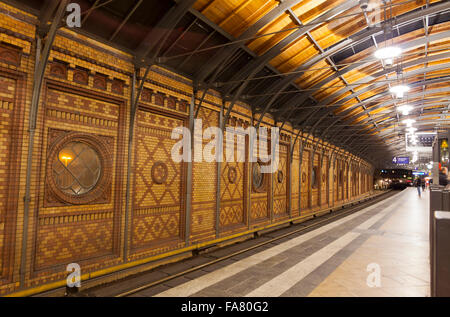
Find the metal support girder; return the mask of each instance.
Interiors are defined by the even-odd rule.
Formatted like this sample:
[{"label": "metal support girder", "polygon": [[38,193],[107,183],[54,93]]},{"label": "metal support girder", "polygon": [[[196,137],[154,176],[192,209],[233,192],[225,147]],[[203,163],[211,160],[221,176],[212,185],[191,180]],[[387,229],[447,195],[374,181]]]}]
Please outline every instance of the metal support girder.
[{"label": "metal support girder", "polygon": [[[158,56],[170,33],[180,20],[186,13],[195,1],[193,0],[177,0],[181,3],[178,3],[167,12],[152,30],[147,35],[136,51],[135,58],[136,66],[140,66],[146,63],[146,69],[138,89],[132,110],[136,110],[139,99],[143,90],[145,81],[150,71],[150,68],[156,63]],[[154,49],[158,45],[157,49],[149,61],[145,58],[150,51]]]},{"label": "metal support girder", "polygon": [[215,78],[219,75],[229,62],[232,63],[234,58],[234,56],[239,56],[239,52],[237,54],[230,56],[230,60],[226,60],[221,66],[216,69],[210,81],[203,87],[202,88],[203,91],[202,96],[199,101],[199,103],[196,111],[194,117],[197,118],[199,110],[200,109],[207,94],[210,89],[212,88]]},{"label": "metal support girder", "polygon": [[238,37],[236,42],[228,46],[224,47],[215,54],[206,64],[207,66],[201,69],[200,70],[196,77],[202,83],[215,69],[232,55],[239,49],[245,47],[244,39],[253,37],[258,31],[271,22],[283,14],[288,8],[292,7],[302,1],[300,0],[287,0],[279,3],[279,5],[271,10],[262,17],[252,25]]},{"label": "metal support girder", "polygon": [[[381,87],[385,86],[386,82],[376,82],[371,85],[364,88],[340,100],[339,105],[333,106],[329,106],[330,103],[337,98],[351,89],[345,88],[325,99],[317,105],[318,110],[313,111],[298,118],[294,121],[296,123],[302,120],[307,121],[322,108],[321,106],[328,108],[327,114],[328,113],[335,109],[340,107],[340,105],[362,94]],[[425,60],[428,61],[435,61],[450,58],[450,53],[445,53],[412,61],[404,64],[404,67],[412,67],[423,64]],[[407,73],[408,75],[413,76],[424,73],[448,68],[446,64],[439,64],[424,68],[416,69]],[[353,105],[344,111],[349,112],[356,108],[369,103],[379,98],[380,94],[378,94],[366,99],[359,103]],[[370,76],[370,77],[375,78],[381,77],[395,71],[395,68],[384,70]],[[357,83],[366,83],[366,77],[356,82]],[[450,37],[450,31],[448,32],[439,33],[439,35],[446,34]]]},{"label": "metal support girder", "polygon": [[[245,79],[245,81],[239,84],[235,93],[234,93],[224,119],[228,120],[230,114],[235,104],[239,99],[247,86],[250,80],[271,60],[282,52],[282,49],[306,34],[307,32],[312,30],[317,27],[317,24],[322,22],[324,23],[333,18],[342,12],[352,8],[359,3],[357,0],[349,0],[326,12],[322,15],[316,18],[308,24],[300,27],[282,40],[263,54],[248,64],[233,76],[230,81]],[[237,85],[232,85],[226,91],[225,95],[228,95]],[[256,128],[258,128],[264,116],[265,112],[259,119]]]},{"label": "metal support girder", "polygon": [[[351,134],[346,136],[347,135],[342,136],[344,137],[343,145],[346,146],[348,141],[352,141],[347,145],[351,146],[353,142],[357,140],[361,140],[361,138],[367,138],[371,139],[374,138],[370,135],[365,134],[366,127],[364,125],[362,128]],[[332,133],[333,137],[329,140],[329,142],[334,143],[337,136],[341,136],[343,134],[335,132],[334,132]],[[326,138],[322,134],[321,138]],[[331,127],[331,126],[332,125],[328,126]]]},{"label": "metal support girder", "polygon": [[138,0],[133,6],[130,11],[115,30],[111,36],[110,35],[109,41],[112,41],[117,35],[128,21],[134,13],[141,5],[143,1],[144,0]]},{"label": "metal support girder", "polygon": [[[410,118],[421,118],[424,114],[435,111],[440,109],[431,109],[427,111],[424,111],[423,108],[422,108],[419,114],[411,113],[407,116],[408,120]],[[385,120],[390,118],[394,118],[395,114],[396,114],[396,110],[390,112],[389,113],[383,114],[385,112],[382,112],[383,115],[375,117],[374,119],[377,120]],[[445,106],[449,105],[450,99],[449,99],[444,102],[443,100],[439,100],[443,102],[432,102],[434,103],[428,106],[430,106],[447,105]],[[413,106],[416,105],[424,105],[423,100],[419,101],[410,103],[407,104]],[[367,121],[367,119],[363,119],[357,123],[363,123]],[[381,122],[381,126],[384,126],[383,122],[382,124]],[[431,98],[434,99],[440,99],[438,98]],[[435,118],[436,114],[434,114]]]},{"label": "metal support girder", "polygon": [[[213,31],[205,37],[202,41],[197,47],[197,49],[200,49],[215,33],[215,31]],[[182,60],[180,64],[178,64],[176,68],[180,69],[191,59],[194,54],[195,53],[193,53],[189,55],[183,60]]]},{"label": "metal support girder", "polygon": [[[310,131],[310,133],[314,133],[315,130],[324,119],[325,117],[328,113],[328,111],[326,111],[326,113],[322,115],[322,117],[318,120],[316,122],[313,126]],[[362,117],[360,116],[365,115],[369,112],[374,110],[374,106],[370,108],[365,110],[356,117],[352,117],[353,120],[356,120],[357,117]],[[430,80],[430,82],[434,82],[432,83],[439,82],[448,81],[448,78],[440,78],[436,80]],[[344,116],[347,111],[350,111],[350,109],[347,109],[338,115],[340,116]],[[326,126],[330,127],[333,126],[339,121],[335,121],[328,125]],[[420,82],[418,83],[413,84],[415,85],[411,85],[412,87],[419,86],[422,84]],[[380,129],[381,128],[375,127],[375,130],[379,131]],[[344,128],[340,128],[342,129],[338,129],[338,134]],[[386,93],[382,93],[381,95],[388,94]],[[394,102],[396,101],[392,101],[390,102]],[[381,94],[376,95],[377,96]]]},{"label": "metal support girder", "polygon": [[[351,139],[351,137],[355,136],[357,134],[353,134],[353,135],[346,137],[346,138],[344,137],[341,139],[345,141],[343,143],[339,142],[339,147],[342,147],[340,148],[345,149],[347,145],[347,141]],[[307,141],[311,138],[310,137],[314,138],[312,140],[315,138],[313,134],[309,133],[305,141]],[[327,142],[332,143],[330,144],[334,144],[337,143],[332,141],[334,140],[328,140],[327,138]],[[301,153],[303,152],[303,148],[301,148]],[[322,138],[319,137],[320,141]],[[339,136],[335,134],[333,134],[336,136]],[[350,152],[351,150],[352,149],[348,150]],[[302,157],[301,158],[302,160]]]},{"label": "metal support girder", "polygon": [[[220,234],[220,217],[221,195],[221,185],[222,165],[220,160],[216,163],[217,169],[217,173],[216,194],[216,200],[215,221],[215,232],[216,238],[219,238]],[[222,98],[222,101],[219,116],[219,122],[221,131],[224,131],[223,117],[224,111],[225,103]]]},{"label": "metal support girder", "polygon": [[[354,134],[349,136],[341,136],[342,137],[338,140],[335,140],[334,137],[330,140],[326,142],[334,143],[334,144],[338,143],[340,148],[341,147],[348,150],[346,151],[352,152],[353,150],[351,146],[356,139],[357,133]],[[335,134],[335,136],[340,136],[340,135]],[[346,143],[349,141],[350,141],[350,143]]]},{"label": "metal support girder", "polygon": [[[314,45],[320,52],[321,55],[325,52],[323,48],[321,46],[315,39],[310,32],[306,32],[307,36]],[[330,56],[326,57],[327,62],[330,64],[336,73],[340,73],[338,68]],[[301,25],[303,24],[300,19],[296,16],[292,10],[288,10],[292,18],[297,24]],[[347,81],[343,76],[339,74],[338,77],[345,85],[345,86],[349,87],[349,83]],[[354,87],[349,90],[353,93],[354,93]],[[360,103],[361,101],[358,96],[356,98]],[[312,95],[309,95],[308,98],[312,98]],[[364,13],[367,19],[367,15],[365,11]],[[364,108],[365,110],[365,106],[361,106]]]},{"label": "metal support girder", "polygon": [[[22,249],[20,269],[20,287],[24,287],[25,274],[26,270],[26,254],[28,238],[28,230],[29,216],[31,197],[31,175],[33,164],[33,156],[36,124],[42,87],[46,68],[50,54],[59,25],[65,13],[69,0],[62,0],[57,3],[56,13],[47,34],[37,34],[35,64],[33,83],[32,97],[29,116],[29,133],[28,148],[24,203],[23,226]],[[46,25],[51,18],[53,5],[48,6],[49,11],[42,14],[43,19],[39,22]],[[42,42],[44,36],[45,38],[45,44],[42,49]],[[44,29],[40,27],[41,31]]]},{"label": "metal support girder", "polygon": [[128,229],[130,209],[131,189],[131,174],[132,156],[130,153],[132,152],[134,136],[135,114],[133,107],[137,106],[135,102],[136,86],[138,69],[134,69],[133,76],[131,84],[130,113],[131,113],[130,117],[129,136],[128,140],[127,163],[127,176],[126,191],[125,214],[125,221],[124,240],[123,261],[127,263],[128,253]]},{"label": "metal support girder", "polygon": [[164,52],[163,54],[163,58],[165,56],[176,46],[180,39],[181,39],[187,34],[197,21],[199,19],[195,18],[189,25],[189,26],[185,28],[185,29],[172,43]]},{"label": "metal support girder", "polygon": [[94,4],[87,10],[82,20],[82,25],[84,24],[91,14],[98,6],[98,5],[101,0],[95,0]]},{"label": "metal support girder", "polygon": [[[145,82],[152,66],[152,64],[148,64],[145,69],[144,75],[140,80],[139,86],[137,82],[139,76],[140,68],[135,66],[135,70],[133,74],[131,91],[130,110],[130,124],[129,129],[128,152],[128,165],[127,176],[126,199],[126,210],[125,221],[126,227],[128,224],[129,206],[131,187],[130,189],[131,169],[131,150],[133,145],[134,139],[134,135],[136,116],[139,107],[139,103],[140,97],[144,88]],[[173,21],[173,28],[177,22],[171,18],[172,14],[176,14],[170,10],[162,20],[168,19]],[[128,261],[127,256],[127,239],[126,237],[124,248],[124,261],[127,262]],[[132,10],[134,12],[141,3],[139,1],[136,5],[136,9]],[[173,11],[177,11],[177,15],[182,13],[178,12],[179,8],[178,8]],[[187,227],[188,223],[186,221],[186,233],[189,228]],[[188,242],[188,235],[186,235],[186,245]],[[161,46],[166,39],[165,37],[162,41]],[[188,209],[186,209],[186,214],[188,214]],[[127,230],[125,230],[125,235],[127,235]],[[159,26],[162,23],[158,23]],[[189,166],[187,171],[189,172]],[[189,173],[188,174],[188,180],[189,178]],[[193,97],[195,97],[195,92]],[[187,193],[190,191],[188,189]],[[185,200],[188,201],[188,198]]]},{"label": "metal support girder", "polygon": [[[389,107],[391,105],[396,101],[394,100],[390,100],[379,104],[359,113],[353,117],[351,119],[356,120],[361,117],[365,115],[366,115],[367,112],[376,110],[377,109],[385,107]],[[430,95],[434,94],[443,93],[447,94],[450,90],[450,87],[447,87],[443,88],[439,88],[425,91],[425,95]],[[435,80],[429,81],[427,81],[427,84],[436,83],[448,82],[450,80],[450,76],[446,77]],[[409,93],[408,98],[412,99],[416,97],[420,97],[424,94],[421,92],[419,93],[414,94],[410,94]],[[409,86],[413,87],[418,86],[419,86],[424,83],[422,82],[417,83]],[[387,95],[390,93],[386,92],[378,95],[376,96],[382,96]]]},{"label": "metal support girder", "polygon": [[[282,92],[291,84],[303,74],[302,70],[307,70],[307,69],[321,60],[326,58],[337,52],[347,48],[351,45],[355,44],[384,30],[383,27],[375,27],[368,30],[362,34],[350,37],[340,43],[329,49],[324,53],[316,56],[310,59],[305,63],[294,70],[295,73],[286,77],[281,81],[273,85],[273,87],[267,90],[274,92],[275,94],[266,105],[262,113],[261,119],[271,106],[275,100],[277,100],[280,93]],[[438,4],[427,9],[418,12],[414,11],[408,14],[396,18],[396,24],[398,25],[415,20],[421,19],[423,15],[428,15],[450,9],[450,2],[445,2],[447,3]],[[381,25],[384,25],[388,22],[384,21]]]},{"label": "metal support girder", "polygon": [[[190,8],[197,0],[184,0],[178,2],[175,6],[170,9],[166,14],[148,34],[136,50],[136,54],[137,62],[140,63],[154,64],[157,60],[159,53],[167,38],[184,15],[188,12]],[[156,50],[148,63],[145,58],[155,47]]]},{"label": "metal support girder", "polygon": [[[191,225],[191,213],[192,189],[193,167],[193,156],[191,153],[191,159],[187,162],[185,162],[186,166],[187,174],[186,181],[185,217],[185,245],[188,246],[190,241]],[[195,92],[194,90],[191,100],[189,108],[189,127],[191,138],[191,146],[190,150],[192,154],[195,146],[194,143],[195,141],[194,122],[195,93]]]},{"label": "metal support girder", "polygon": [[292,174],[293,166],[293,160],[291,156],[292,154],[293,156],[293,142],[291,137],[289,146],[290,152],[290,158],[286,164],[289,164],[289,172],[288,197],[288,209],[289,217],[292,218],[292,178],[293,172]]},{"label": "metal support girder", "polygon": [[[296,30],[294,31],[254,60],[249,63],[231,77],[230,82],[237,80],[246,79],[246,82],[253,78],[254,74],[258,72],[271,60],[280,54],[285,47],[291,44],[317,27],[317,23],[325,23],[339,14],[354,7],[359,2],[356,0],[349,0],[351,1],[346,1],[342,4],[325,12],[317,17],[308,24],[302,25]],[[226,90],[229,92],[237,85],[230,85],[231,87]],[[238,86],[242,85],[245,83],[239,83]]]},{"label": "metal support girder", "polygon": [[[415,126],[416,127],[433,125],[433,128],[443,127],[442,123],[446,123],[447,121],[450,125],[450,119],[446,120],[435,120],[431,122],[429,121],[421,122],[417,122],[414,124]],[[383,129],[387,132],[379,136],[382,137],[387,137],[393,135],[398,134],[398,132],[392,132],[388,130],[395,129],[395,127],[393,126],[388,126]],[[435,117],[438,115],[428,115],[430,116],[425,116],[428,117]],[[420,129],[415,133],[419,133],[420,135]],[[431,130],[428,128],[424,130]]]},{"label": "metal support girder", "polygon": [[38,18],[39,22],[39,24],[37,28],[37,34],[42,38],[44,38],[49,32],[50,27],[52,26],[47,23],[51,22],[51,19],[57,8],[60,3],[59,1],[49,0],[45,0],[45,2],[43,8],[42,8]]}]

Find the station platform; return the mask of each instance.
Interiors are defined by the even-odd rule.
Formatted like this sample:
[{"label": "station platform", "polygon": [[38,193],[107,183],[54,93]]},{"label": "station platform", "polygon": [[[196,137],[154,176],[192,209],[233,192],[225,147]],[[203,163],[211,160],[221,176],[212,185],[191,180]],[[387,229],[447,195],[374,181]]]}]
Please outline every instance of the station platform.
[{"label": "station platform", "polygon": [[388,198],[352,214],[314,230],[287,240],[229,264],[213,271],[185,277],[185,282],[155,293],[155,289],[142,291],[131,296],[185,297],[189,296],[200,297],[300,297],[304,296],[325,297],[335,296],[366,297],[404,297],[408,296],[423,297],[429,296],[429,263],[428,218],[429,191],[425,191],[419,199],[416,188],[409,188]]}]

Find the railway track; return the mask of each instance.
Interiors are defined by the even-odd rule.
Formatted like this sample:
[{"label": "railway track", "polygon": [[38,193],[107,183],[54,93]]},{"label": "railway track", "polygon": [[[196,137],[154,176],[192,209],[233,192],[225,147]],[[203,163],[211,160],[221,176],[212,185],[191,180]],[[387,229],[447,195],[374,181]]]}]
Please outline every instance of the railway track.
[{"label": "railway track", "polygon": [[[199,265],[194,266],[190,268],[143,285],[115,294],[114,297],[126,297],[140,292],[167,282],[185,275],[202,269],[207,267],[248,252],[269,244],[273,243],[296,234],[306,233],[309,230],[317,228],[338,219],[357,212],[369,206],[388,198],[398,192],[396,191],[390,191],[356,205],[342,209],[338,211],[334,211],[299,224],[291,226],[289,231],[264,241],[220,257]],[[277,231],[268,233],[267,235],[276,234]],[[265,235],[260,236],[264,237]]]}]

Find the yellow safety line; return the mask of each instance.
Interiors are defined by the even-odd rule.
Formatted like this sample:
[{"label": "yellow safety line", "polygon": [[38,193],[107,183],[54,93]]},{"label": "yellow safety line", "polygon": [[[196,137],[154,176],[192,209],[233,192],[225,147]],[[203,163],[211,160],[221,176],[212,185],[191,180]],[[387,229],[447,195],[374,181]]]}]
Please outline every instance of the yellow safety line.
[{"label": "yellow safety line", "polygon": [[[147,258],[130,262],[93,272],[81,275],[81,281],[84,281],[99,277],[119,271],[145,264],[161,259],[215,244],[225,241],[230,240],[259,231],[265,230],[277,226],[287,223],[311,217],[319,213],[341,207],[361,199],[368,198],[372,199],[386,193],[385,192],[371,196],[367,195],[351,201],[332,207],[322,209],[310,214],[289,219],[261,227],[259,227],[232,235],[196,244],[191,246],[161,254]],[[67,280],[63,280],[54,282],[5,295],[5,297],[20,297],[29,296],[66,286]]]}]

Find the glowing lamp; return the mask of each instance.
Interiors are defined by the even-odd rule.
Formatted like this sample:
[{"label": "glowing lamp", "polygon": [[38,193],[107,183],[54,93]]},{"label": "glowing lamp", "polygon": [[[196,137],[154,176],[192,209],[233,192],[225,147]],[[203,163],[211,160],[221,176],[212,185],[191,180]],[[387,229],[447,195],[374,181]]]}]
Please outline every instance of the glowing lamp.
[{"label": "glowing lamp", "polygon": [[[406,130],[412,135],[414,135],[415,132],[416,130],[417,132],[417,128],[411,127]],[[415,138],[414,136],[412,137]]]},{"label": "glowing lamp", "polygon": [[407,120],[403,120],[403,124],[404,122],[407,126],[408,127],[412,127],[412,124],[416,122],[414,119],[405,119]]},{"label": "glowing lamp", "polygon": [[394,59],[402,54],[402,49],[398,47],[392,46],[388,46],[390,47],[384,47],[377,50],[374,55],[377,58],[383,60],[386,64],[391,65],[393,64],[394,60]]},{"label": "glowing lamp", "polygon": [[60,154],[60,161],[65,162],[63,163],[67,166],[73,159],[70,155],[64,154]]},{"label": "glowing lamp", "polygon": [[408,105],[405,105],[398,107],[398,110],[402,112],[403,115],[409,115],[410,111],[414,108],[412,106]]},{"label": "glowing lamp", "polygon": [[405,93],[410,91],[410,87],[409,87],[405,85],[398,85],[390,88],[390,92],[395,94],[397,97],[398,98],[403,98]]}]

